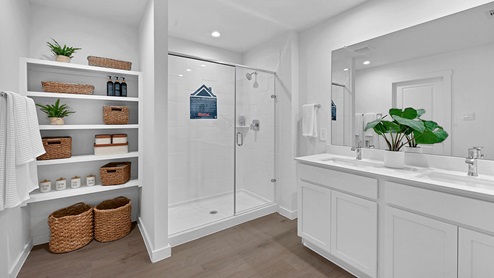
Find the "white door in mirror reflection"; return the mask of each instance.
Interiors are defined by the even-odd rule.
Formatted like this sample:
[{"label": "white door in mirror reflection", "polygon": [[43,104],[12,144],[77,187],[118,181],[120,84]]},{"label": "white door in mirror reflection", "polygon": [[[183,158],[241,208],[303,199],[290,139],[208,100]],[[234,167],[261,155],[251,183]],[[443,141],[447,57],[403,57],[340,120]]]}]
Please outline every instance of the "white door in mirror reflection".
[{"label": "white door in mirror reflection", "polygon": [[[451,133],[451,105],[449,104],[451,99],[451,93],[450,86],[444,83],[450,80],[446,80],[441,76],[432,77],[404,80],[392,83],[393,93],[393,107],[401,108],[412,107],[418,109],[425,109],[426,113],[421,117],[425,120],[431,120],[436,122],[444,128],[449,133]],[[451,141],[449,137],[448,139],[441,143],[432,145],[419,145],[422,149],[422,153],[447,155],[451,155]]]}]

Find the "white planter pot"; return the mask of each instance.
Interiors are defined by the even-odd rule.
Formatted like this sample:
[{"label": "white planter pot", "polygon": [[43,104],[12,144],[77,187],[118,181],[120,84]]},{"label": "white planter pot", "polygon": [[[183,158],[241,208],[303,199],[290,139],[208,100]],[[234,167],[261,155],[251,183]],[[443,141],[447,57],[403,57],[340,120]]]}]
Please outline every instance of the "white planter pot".
[{"label": "white planter pot", "polygon": [[396,168],[400,169],[405,167],[405,152],[401,151],[391,151],[385,150],[384,155],[384,165],[387,167],[392,168]]},{"label": "white planter pot", "polygon": [[56,61],[61,62],[70,63],[71,59],[70,57],[62,55],[57,55],[56,57]]},{"label": "white planter pot", "polygon": [[408,153],[423,153],[423,149],[420,147],[411,147],[405,146],[404,149],[405,152]]},{"label": "white planter pot", "polygon": [[51,117],[50,120],[51,125],[64,125],[64,119],[62,118]]}]

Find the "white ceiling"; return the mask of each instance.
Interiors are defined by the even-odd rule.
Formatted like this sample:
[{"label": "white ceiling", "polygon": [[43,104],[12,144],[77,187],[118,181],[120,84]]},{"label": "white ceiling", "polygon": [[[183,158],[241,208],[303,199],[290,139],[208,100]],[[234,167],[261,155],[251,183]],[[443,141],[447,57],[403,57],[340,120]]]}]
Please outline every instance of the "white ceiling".
[{"label": "white ceiling", "polygon": [[114,22],[132,26],[138,26],[143,15],[148,1],[142,0],[66,0],[29,0],[31,4],[40,5],[60,9],[97,18],[104,18]]},{"label": "white ceiling", "polygon": [[[244,52],[272,38],[291,30],[301,30],[326,20],[368,0],[169,0],[168,20],[169,24],[168,29],[171,36],[210,45],[237,52]],[[213,38],[210,33],[215,30],[221,31],[221,38]]]}]

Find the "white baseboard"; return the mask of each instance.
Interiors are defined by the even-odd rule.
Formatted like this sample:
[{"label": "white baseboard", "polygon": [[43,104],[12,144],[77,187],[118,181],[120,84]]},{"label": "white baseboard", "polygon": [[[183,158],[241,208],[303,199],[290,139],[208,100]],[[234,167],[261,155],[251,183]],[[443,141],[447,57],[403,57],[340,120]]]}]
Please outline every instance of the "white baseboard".
[{"label": "white baseboard", "polygon": [[33,243],[31,239],[25,246],[23,251],[16,259],[12,267],[10,268],[9,273],[9,277],[13,277],[11,278],[17,277],[29,254],[33,246]]},{"label": "white baseboard", "polygon": [[155,250],[154,251],[152,246],[153,246],[152,242],[140,217],[138,219],[138,227],[140,231],[144,241],[150,260],[154,263],[162,260],[167,258],[171,256],[171,247],[169,243],[165,247]]},{"label": "white baseboard", "polygon": [[297,210],[293,210],[293,211],[287,209],[281,206],[278,206],[277,212],[281,215],[291,220],[298,218],[298,215]]}]

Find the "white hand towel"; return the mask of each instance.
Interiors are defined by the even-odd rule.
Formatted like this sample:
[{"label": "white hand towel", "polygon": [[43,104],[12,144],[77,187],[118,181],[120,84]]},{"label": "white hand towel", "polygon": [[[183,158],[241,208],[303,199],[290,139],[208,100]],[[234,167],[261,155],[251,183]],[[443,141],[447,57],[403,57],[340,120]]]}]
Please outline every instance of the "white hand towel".
[{"label": "white hand towel", "polygon": [[362,140],[363,134],[362,135],[363,129],[363,123],[364,119],[362,113],[355,113],[354,124],[354,136],[353,141]]},{"label": "white hand towel", "polygon": [[0,96],[0,211],[5,208],[5,191],[6,177],[7,179],[6,173],[7,167],[6,154],[7,150],[6,141],[9,136],[7,132],[7,98],[5,94],[5,97]]},{"label": "white hand towel", "polygon": [[308,137],[317,137],[317,123],[316,104],[304,104],[302,110],[302,126],[303,136]]},{"label": "white hand towel", "polygon": [[[365,113],[364,116],[364,128],[368,123],[376,120],[377,118],[377,113]],[[375,133],[372,129],[368,129],[370,130],[365,131],[365,135],[374,135]]]}]

